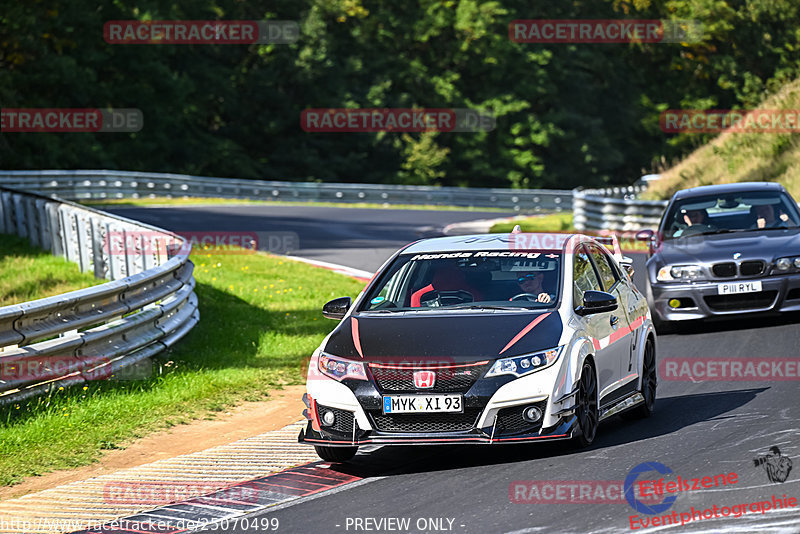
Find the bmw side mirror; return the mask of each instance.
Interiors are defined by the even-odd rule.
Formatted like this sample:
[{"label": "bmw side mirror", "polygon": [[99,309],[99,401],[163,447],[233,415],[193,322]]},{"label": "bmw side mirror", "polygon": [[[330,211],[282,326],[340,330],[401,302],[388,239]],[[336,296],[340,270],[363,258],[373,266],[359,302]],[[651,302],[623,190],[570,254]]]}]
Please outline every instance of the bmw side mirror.
[{"label": "bmw side mirror", "polygon": [[323,316],[330,319],[342,320],[351,305],[351,297],[340,297],[327,302],[323,307]]},{"label": "bmw side mirror", "polygon": [[587,290],[583,296],[584,304],[575,308],[575,313],[582,316],[617,310],[618,304],[616,297],[609,293],[601,291]]},{"label": "bmw side mirror", "polygon": [[636,240],[649,243],[655,236],[655,232],[651,229],[645,229],[638,231],[635,235]]}]

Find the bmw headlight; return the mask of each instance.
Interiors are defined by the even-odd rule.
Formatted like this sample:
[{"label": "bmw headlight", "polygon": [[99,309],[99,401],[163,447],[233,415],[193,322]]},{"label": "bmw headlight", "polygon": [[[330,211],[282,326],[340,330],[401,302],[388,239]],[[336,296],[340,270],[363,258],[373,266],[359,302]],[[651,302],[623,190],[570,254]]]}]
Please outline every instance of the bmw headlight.
[{"label": "bmw headlight", "polygon": [[667,281],[688,281],[697,279],[702,276],[702,267],[699,265],[690,264],[688,265],[668,265],[660,268],[657,274],[657,280],[662,282]]},{"label": "bmw headlight", "polygon": [[321,351],[318,358],[318,368],[321,373],[338,381],[348,378],[359,380],[367,380],[364,364],[360,362],[355,362],[331,356]]},{"label": "bmw headlight", "polygon": [[550,366],[556,361],[564,346],[560,346],[553,349],[515,357],[511,358],[498,359],[487,372],[485,377],[505,375],[511,375],[519,377],[542,369]]},{"label": "bmw headlight", "polygon": [[783,257],[776,260],[774,265],[777,270],[786,272],[792,269],[800,269],[800,256],[796,256],[794,257]]}]

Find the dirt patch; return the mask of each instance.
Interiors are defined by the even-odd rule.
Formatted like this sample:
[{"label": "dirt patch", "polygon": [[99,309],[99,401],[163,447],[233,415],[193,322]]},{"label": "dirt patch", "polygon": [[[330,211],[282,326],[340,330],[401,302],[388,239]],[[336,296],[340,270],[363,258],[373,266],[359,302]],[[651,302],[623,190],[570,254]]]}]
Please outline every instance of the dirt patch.
[{"label": "dirt patch", "polygon": [[198,420],[185,425],[179,425],[168,430],[156,433],[132,443],[124,449],[107,451],[97,463],[79,468],[54,472],[38,477],[29,478],[18,484],[0,488],[0,501],[55,487],[67,483],[90,478],[168,458],[200,451],[281,428],[302,419],[304,385],[298,385],[271,392],[268,401],[244,403],[220,414],[213,420]]}]

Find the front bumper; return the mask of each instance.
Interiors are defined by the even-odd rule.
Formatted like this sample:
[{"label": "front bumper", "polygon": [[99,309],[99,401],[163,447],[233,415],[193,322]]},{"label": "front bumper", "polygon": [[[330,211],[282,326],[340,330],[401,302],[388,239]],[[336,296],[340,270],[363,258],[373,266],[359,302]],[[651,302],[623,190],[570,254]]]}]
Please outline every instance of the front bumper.
[{"label": "front bumper", "polygon": [[572,416],[555,427],[546,431],[520,435],[492,437],[492,427],[459,432],[414,433],[385,433],[377,431],[356,431],[355,437],[350,439],[336,439],[313,429],[311,420],[305,429],[301,431],[298,437],[298,442],[316,445],[339,447],[348,447],[366,445],[437,445],[460,444],[501,444],[539,441],[571,439],[576,425],[576,418]]},{"label": "front bumper", "polygon": [[[800,273],[757,278],[737,279],[720,279],[712,282],[706,281],[691,283],[650,283],[653,300],[652,312],[662,321],[675,321],[730,317],[744,314],[777,313],[800,311]],[[763,291],[756,293],[746,293],[722,296],[718,294],[718,285],[724,283],[761,281]],[[671,308],[668,303],[671,299],[681,300],[682,304],[680,308]]]},{"label": "front bumper", "polygon": [[[381,409],[383,395],[403,393],[380,392],[372,381],[348,381],[340,382],[324,377],[318,377],[307,382],[308,391],[306,416],[309,420],[307,428],[300,432],[299,441],[310,444],[341,447],[374,444],[408,445],[415,444],[486,444],[571,439],[577,423],[571,409],[574,404],[573,379],[567,380],[569,373],[569,358],[563,357],[551,366],[519,378],[507,375],[477,380],[463,395],[463,412],[443,414],[384,414]],[[538,406],[543,416],[533,424],[522,417],[524,409],[532,405]],[[333,425],[325,426],[319,417],[326,411],[333,411],[334,421]]]}]

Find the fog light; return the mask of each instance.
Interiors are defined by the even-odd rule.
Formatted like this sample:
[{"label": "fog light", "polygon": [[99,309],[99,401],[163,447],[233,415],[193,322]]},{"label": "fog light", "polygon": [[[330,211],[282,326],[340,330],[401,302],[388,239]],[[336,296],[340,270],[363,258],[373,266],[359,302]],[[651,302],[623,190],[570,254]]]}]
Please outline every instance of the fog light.
[{"label": "fog light", "polygon": [[787,258],[780,258],[776,263],[776,267],[780,270],[788,270],[791,264],[790,260]]},{"label": "fog light", "polygon": [[681,304],[680,300],[678,299],[671,299],[668,301],[668,305],[672,308],[679,308]]},{"label": "fog light", "polygon": [[325,411],[322,416],[322,423],[326,426],[331,426],[334,424],[335,420],[335,416],[333,412],[331,411]]},{"label": "fog light", "polygon": [[534,406],[529,406],[523,410],[523,419],[531,423],[535,423],[541,420],[542,416],[542,412],[538,407]]}]

